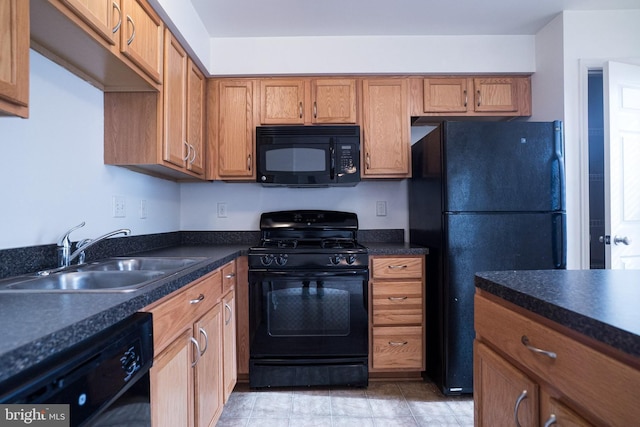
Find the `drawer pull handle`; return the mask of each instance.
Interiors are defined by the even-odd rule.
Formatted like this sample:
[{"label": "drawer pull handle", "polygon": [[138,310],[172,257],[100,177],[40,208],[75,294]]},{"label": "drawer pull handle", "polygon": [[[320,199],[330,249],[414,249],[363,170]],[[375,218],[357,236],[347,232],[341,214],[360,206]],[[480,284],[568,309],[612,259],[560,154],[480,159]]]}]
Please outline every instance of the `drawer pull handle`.
[{"label": "drawer pull handle", "polygon": [[533,352],[544,355],[552,359],[556,359],[558,355],[554,352],[540,349],[530,345],[528,337],[524,334],[521,339],[522,344],[528,349]]},{"label": "drawer pull handle", "polygon": [[195,345],[196,349],[196,358],[194,362],[192,362],[192,368],[196,366],[200,359],[201,354],[200,347],[198,342],[194,337],[190,337],[191,342]]},{"label": "drawer pull handle", "polygon": [[231,273],[227,275],[225,275],[225,279],[233,279],[236,275],[235,273]]},{"label": "drawer pull handle", "polygon": [[555,414],[551,414],[548,420],[545,422],[544,427],[548,427],[557,423],[557,419]]},{"label": "drawer pull handle", "polygon": [[389,265],[388,268],[391,269],[405,269],[409,266],[405,265]]},{"label": "drawer pull handle", "polygon": [[387,298],[391,301],[400,301],[405,300],[409,297],[405,296],[403,297],[389,297]]},{"label": "drawer pull handle", "polygon": [[389,345],[394,346],[403,346],[408,344],[408,341],[398,342],[389,341]]},{"label": "drawer pull handle", "polygon": [[205,340],[205,345],[203,349],[201,350],[200,355],[201,356],[203,356],[205,353],[207,351],[209,342],[208,341],[208,336],[205,330],[201,327],[200,329],[199,327],[199,332],[204,336]]},{"label": "drawer pull handle", "polygon": [[521,427],[520,423],[519,422],[518,415],[519,407],[523,400],[527,398],[527,394],[528,394],[526,390],[523,390],[519,397],[518,398],[515,403],[514,410],[514,416],[515,424],[517,427]]},{"label": "drawer pull handle", "polygon": [[199,294],[198,298],[190,300],[190,304],[197,304],[204,300],[205,298],[204,294]]}]

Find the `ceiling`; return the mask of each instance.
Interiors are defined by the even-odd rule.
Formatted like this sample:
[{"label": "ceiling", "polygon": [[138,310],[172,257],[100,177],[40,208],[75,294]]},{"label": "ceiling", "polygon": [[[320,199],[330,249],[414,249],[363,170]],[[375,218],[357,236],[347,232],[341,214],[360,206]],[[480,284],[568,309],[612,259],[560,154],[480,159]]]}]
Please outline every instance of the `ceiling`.
[{"label": "ceiling", "polygon": [[563,10],[597,10],[640,9],[640,0],[230,0],[190,0],[212,38],[238,37],[284,37],[329,36],[456,35],[534,35]]}]

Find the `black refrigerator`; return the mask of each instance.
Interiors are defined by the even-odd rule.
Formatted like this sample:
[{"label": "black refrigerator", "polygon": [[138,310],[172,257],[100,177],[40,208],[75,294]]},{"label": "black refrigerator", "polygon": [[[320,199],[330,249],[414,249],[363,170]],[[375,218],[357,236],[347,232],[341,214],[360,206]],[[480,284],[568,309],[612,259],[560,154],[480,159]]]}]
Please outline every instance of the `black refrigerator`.
[{"label": "black refrigerator", "polygon": [[561,269],[566,267],[566,224],[564,186],[563,132],[561,122],[445,122],[412,146],[412,178],[409,183],[409,222],[411,242],[428,247],[426,279],[426,375],[447,395],[473,393],[473,342],[475,335],[473,321],[474,276],[477,271]]}]

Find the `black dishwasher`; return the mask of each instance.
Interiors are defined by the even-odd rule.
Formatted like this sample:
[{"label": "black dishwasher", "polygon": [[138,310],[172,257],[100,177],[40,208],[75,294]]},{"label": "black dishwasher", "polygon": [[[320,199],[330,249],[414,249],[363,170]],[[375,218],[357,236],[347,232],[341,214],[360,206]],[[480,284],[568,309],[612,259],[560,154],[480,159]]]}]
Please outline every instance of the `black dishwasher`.
[{"label": "black dishwasher", "polygon": [[66,350],[47,359],[0,383],[0,404],[17,404],[26,411],[33,410],[28,405],[46,405],[63,404],[69,405],[70,417],[69,426],[150,426],[150,405],[149,372],[153,358],[152,318],[150,313],[137,313]]}]

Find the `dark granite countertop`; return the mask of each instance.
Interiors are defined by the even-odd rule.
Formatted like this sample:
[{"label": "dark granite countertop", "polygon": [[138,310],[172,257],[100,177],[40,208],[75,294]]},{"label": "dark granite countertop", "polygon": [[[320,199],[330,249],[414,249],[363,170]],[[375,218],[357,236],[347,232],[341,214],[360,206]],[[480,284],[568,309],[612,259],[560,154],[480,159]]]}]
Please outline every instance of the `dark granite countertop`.
[{"label": "dark granite countertop", "polygon": [[246,252],[247,246],[180,246],[141,253],[136,255],[204,257],[202,261],[180,271],[165,277],[140,290],[126,293],[24,293],[0,292],[0,329],[2,336],[0,343],[0,382],[39,362],[84,340],[138,311],[144,307],[227,263]]},{"label": "dark granite countertop", "polygon": [[557,323],[636,357],[640,357],[640,310],[637,306],[640,302],[640,270],[545,270],[543,271],[515,271],[483,272],[476,275],[475,283],[477,287]]},{"label": "dark granite countertop", "polygon": [[[246,252],[250,245],[244,244],[214,245],[184,244],[171,247],[136,253],[135,255],[160,256],[205,257],[202,261],[164,278],[140,290],[127,293],[23,293],[0,292],[0,329],[2,336],[0,343],[0,382],[39,362],[80,342],[140,310],[144,307],[227,263]],[[404,243],[364,242],[372,255],[407,255],[428,253],[428,249]]]}]

